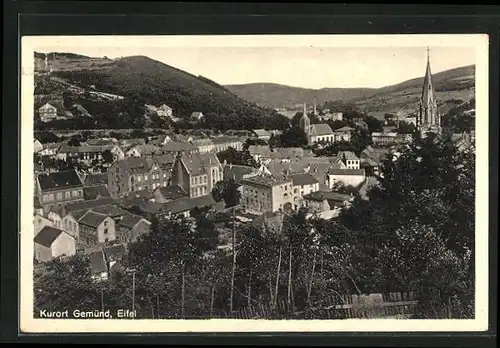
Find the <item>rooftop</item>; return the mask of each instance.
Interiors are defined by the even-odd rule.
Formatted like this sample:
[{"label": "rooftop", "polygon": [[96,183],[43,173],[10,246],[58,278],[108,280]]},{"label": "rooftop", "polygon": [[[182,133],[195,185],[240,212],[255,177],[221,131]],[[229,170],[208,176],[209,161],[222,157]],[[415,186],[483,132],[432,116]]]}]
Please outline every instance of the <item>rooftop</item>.
[{"label": "rooftop", "polygon": [[90,199],[105,198],[110,197],[110,193],[109,192],[106,184],[100,184],[102,185],[97,185],[85,187],[84,186],[83,191],[85,199]]},{"label": "rooftop", "polygon": [[344,126],[344,127],[339,128],[334,131],[335,132],[351,132],[355,130],[354,128],[348,126]]},{"label": "rooftop", "polygon": [[365,175],[365,170],[363,169],[336,169],[332,168],[328,170],[327,174],[330,175],[335,175],[339,176],[344,175],[357,175],[362,176],[360,175]]},{"label": "rooftop", "polygon": [[104,184],[107,185],[108,181],[108,177],[107,173],[98,173],[96,174],[89,174],[85,177],[84,184],[87,186],[100,185]]},{"label": "rooftop", "polygon": [[49,173],[39,174],[38,179],[39,184],[42,191],[47,191],[65,189],[74,188],[83,186],[81,179],[77,173],[78,172],[74,171],[65,171]]},{"label": "rooftop", "polygon": [[52,243],[63,233],[66,233],[60,229],[49,226],[46,226],[35,236],[34,241],[36,243],[42,245],[46,247],[51,247]]},{"label": "rooftop", "polygon": [[164,204],[165,209],[170,212],[174,214],[192,210],[197,207],[202,208],[215,205],[216,203],[212,195],[208,193],[208,195],[201,196],[192,198],[186,197],[171,201]]},{"label": "rooftop", "polygon": [[270,187],[283,184],[286,183],[292,182],[292,178],[288,178],[284,175],[276,176],[271,176],[263,174],[264,175],[259,175],[247,178],[241,180],[241,184],[245,185],[256,185]]},{"label": "rooftop", "polygon": [[114,199],[110,198],[98,198],[100,199],[89,200],[70,204],[66,205],[65,208],[66,212],[70,212],[75,211],[86,209],[92,209],[92,208],[115,203]]},{"label": "rooftop", "polygon": [[311,134],[314,135],[322,136],[323,135],[329,135],[334,133],[328,124],[314,124],[312,125],[311,126]]},{"label": "rooftop", "polygon": [[187,194],[180,186],[176,185],[173,185],[165,187],[160,187],[157,189],[163,197],[164,199],[169,200],[173,200],[187,196]]},{"label": "rooftop", "polygon": [[90,227],[97,228],[108,216],[108,215],[100,213],[95,212],[91,210],[90,210],[78,220],[79,223]]},{"label": "rooftop", "polygon": [[295,174],[291,175],[293,182],[293,186],[300,186],[317,184],[318,182],[315,177],[308,173],[302,173],[298,174]]}]

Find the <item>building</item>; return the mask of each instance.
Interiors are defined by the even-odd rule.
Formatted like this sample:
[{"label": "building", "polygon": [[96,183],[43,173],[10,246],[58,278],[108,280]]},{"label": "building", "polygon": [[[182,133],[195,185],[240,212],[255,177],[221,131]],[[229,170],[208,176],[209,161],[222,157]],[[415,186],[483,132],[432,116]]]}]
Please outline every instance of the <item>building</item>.
[{"label": "building", "polygon": [[33,224],[34,222],[34,233],[35,237],[45,226],[50,226],[54,227],[53,222],[47,218],[41,215],[37,214],[35,214]]},{"label": "building", "polygon": [[155,155],[161,155],[163,151],[161,147],[149,144],[144,144],[146,145],[137,145],[130,148],[125,154],[126,157],[151,157]]},{"label": "building", "polygon": [[121,197],[133,192],[145,190],[153,190],[161,186],[167,186],[170,175],[170,172],[160,165],[155,158],[150,159],[130,157],[119,161],[114,162],[108,170],[108,189],[111,197]]},{"label": "building", "polygon": [[215,148],[214,144],[211,139],[206,138],[203,138],[199,139],[195,139],[190,142],[197,147],[199,153],[209,153],[214,152]]},{"label": "building", "polygon": [[110,196],[109,190],[107,189],[107,185],[94,185],[92,186],[84,187],[83,191],[85,200],[91,200],[103,198],[109,198]]},{"label": "building", "polygon": [[42,122],[48,122],[57,119],[57,108],[54,106],[48,103],[46,103],[38,109],[39,115]]},{"label": "building", "polygon": [[83,184],[80,177],[77,172],[73,170],[74,171],[65,171],[49,173],[45,173],[37,175],[37,190],[39,202],[45,212],[48,212],[52,208],[59,208],[67,204],[85,200],[84,199],[83,190]]},{"label": "building", "polygon": [[243,142],[238,137],[224,136],[219,136],[221,137],[216,137],[211,140],[213,144],[215,152],[219,152],[224,151],[230,148],[240,151],[243,149]]},{"label": "building", "polygon": [[243,206],[246,210],[260,214],[267,212],[275,212],[281,209],[292,208],[294,203],[293,186],[293,181],[291,177],[287,177],[284,175],[275,175],[262,174],[242,179],[240,182],[243,188],[243,193],[241,201]]},{"label": "building", "polygon": [[83,161],[99,161],[103,160],[103,153],[108,151],[113,155],[112,161],[123,159],[125,155],[119,146],[113,145],[88,145],[78,146],[62,145],[58,151],[58,157],[64,160],[71,158]]},{"label": "building", "polygon": [[157,108],[156,111],[158,116],[164,118],[169,118],[173,117],[173,109],[169,106],[165,104],[163,104]]},{"label": "building", "polygon": [[86,211],[75,211],[77,212],[72,212],[68,213],[62,217],[62,226],[61,228],[66,232],[75,238],[76,242],[78,243],[80,235],[79,230],[79,225],[78,220],[81,216],[85,214]]},{"label": "building", "polygon": [[60,143],[44,143],[43,145],[43,149],[37,153],[41,156],[56,156],[61,145]]},{"label": "building", "polygon": [[198,111],[194,112],[192,112],[191,116],[190,114],[190,119],[195,122],[201,122],[203,120],[204,116],[202,112]]},{"label": "building", "polygon": [[255,138],[267,141],[270,139],[271,135],[271,133],[263,129],[256,129],[252,131],[252,132]]},{"label": "building", "polygon": [[120,243],[127,243],[125,244],[136,242],[140,236],[150,233],[151,222],[138,215],[131,214],[126,212],[117,222],[117,238]]},{"label": "building", "polygon": [[441,115],[439,114],[435,92],[432,80],[432,76],[430,64],[429,49],[427,49],[427,65],[422,90],[416,122],[417,130],[420,132],[421,136],[425,136],[429,132],[440,134],[441,132]]},{"label": "building", "polygon": [[317,191],[309,194],[303,197],[304,205],[308,210],[311,215],[315,215],[323,219],[330,219],[339,216],[342,209],[349,208],[351,203],[354,198],[353,196],[347,194],[343,194],[335,192],[321,191]]},{"label": "building", "polygon": [[104,244],[116,240],[116,234],[115,221],[109,216],[105,214],[99,213],[89,210],[78,219],[79,227],[80,241],[87,246],[94,246],[100,244]]},{"label": "building", "polygon": [[154,201],[160,203],[164,203],[181,198],[186,197],[188,197],[188,195],[180,186],[176,185],[172,185],[170,186],[157,188],[153,193],[154,199]]},{"label": "building", "polygon": [[309,194],[313,192],[319,191],[319,183],[311,174],[307,173],[300,173],[291,175],[293,187],[293,202],[292,209],[297,210],[302,206],[302,202],[303,196]]},{"label": "building", "polygon": [[187,139],[182,141],[176,140],[178,141],[172,141],[167,143],[161,147],[161,150],[163,154],[171,154],[178,155],[176,154],[180,152],[189,153],[198,153],[198,149],[195,145],[189,142],[193,140],[192,137],[187,137]]},{"label": "building", "polygon": [[[221,205],[216,202],[211,194],[207,194],[205,195],[199,196],[191,198],[192,197],[184,197],[169,201],[164,204],[161,208],[168,213],[173,215],[180,216],[189,217],[191,212],[195,209],[216,209]],[[221,202],[222,206],[223,208],[223,202]]]},{"label": "building", "polygon": [[315,124],[311,125],[310,120],[307,114],[306,104],[304,102],[304,107],[303,114],[299,121],[299,127],[303,130],[306,135],[308,140],[308,144],[321,143],[330,143],[334,142],[334,134],[329,125],[327,124]]},{"label": "building", "polygon": [[328,170],[326,177],[326,184],[329,189],[333,189],[336,185],[341,184],[346,186],[350,186],[357,187],[365,181],[366,177],[365,170],[363,169],[338,169],[332,168]]},{"label": "building", "polygon": [[75,239],[61,229],[50,226],[44,226],[34,238],[34,257],[39,262],[47,262],[55,258],[63,256],[71,256],[76,254],[76,248]]},{"label": "building", "polygon": [[338,157],[342,162],[346,169],[360,169],[360,158],[359,158],[351,151],[339,151],[338,156],[337,154]]},{"label": "building", "polygon": [[41,142],[35,139],[33,145],[33,151],[34,153],[38,153],[42,151],[43,150],[43,146]]},{"label": "building", "polygon": [[216,155],[212,153],[204,154],[186,154],[179,153],[174,164],[172,171],[172,177],[171,184],[178,186],[192,198],[209,194],[217,182],[223,180],[223,171],[222,166]]},{"label": "building", "polygon": [[260,163],[271,157],[271,149],[266,145],[251,145],[248,147],[248,151],[251,157],[258,163]]},{"label": "building", "polygon": [[351,140],[352,135],[355,130],[354,128],[348,126],[344,126],[344,127],[339,128],[334,131],[334,141],[337,142],[342,142],[342,141],[346,142],[350,142]]}]

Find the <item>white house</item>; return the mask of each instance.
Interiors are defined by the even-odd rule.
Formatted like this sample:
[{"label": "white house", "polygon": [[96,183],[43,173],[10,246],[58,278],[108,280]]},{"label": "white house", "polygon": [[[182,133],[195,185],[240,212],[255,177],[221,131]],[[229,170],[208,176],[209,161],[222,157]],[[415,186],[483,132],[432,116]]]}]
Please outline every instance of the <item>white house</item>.
[{"label": "white house", "polygon": [[75,239],[61,229],[49,226],[45,226],[34,238],[34,245],[35,259],[40,262],[46,262],[61,256],[71,256],[76,254],[76,248]]}]

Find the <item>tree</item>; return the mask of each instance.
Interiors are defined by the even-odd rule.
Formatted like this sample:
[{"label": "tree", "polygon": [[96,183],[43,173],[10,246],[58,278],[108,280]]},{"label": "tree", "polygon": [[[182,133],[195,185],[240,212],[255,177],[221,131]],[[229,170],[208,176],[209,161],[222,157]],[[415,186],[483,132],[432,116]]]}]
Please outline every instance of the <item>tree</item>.
[{"label": "tree", "polygon": [[81,139],[77,137],[73,137],[68,141],[68,145],[71,146],[80,146],[81,144],[80,139],[81,141]]},{"label": "tree", "polygon": [[293,128],[286,129],[279,137],[278,143],[276,147],[301,147],[307,145],[308,143],[307,135],[305,133],[301,128],[297,127],[291,127]]},{"label": "tree", "polygon": [[105,163],[113,163],[114,159],[114,155],[110,150],[106,150],[102,153],[102,157]]},{"label": "tree", "polygon": [[225,180],[217,182],[212,190],[212,195],[217,202],[224,200],[226,207],[232,207],[238,205],[240,201],[241,195],[240,191],[238,190],[239,186],[234,179],[230,178]]},{"label": "tree", "polygon": [[223,163],[226,162],[230,164],[240,165],[253,167],[257,167],[257,163],[250,154],[248,150],[248,147],[243,149],[241,152],[231,147],[226,150],[217,153],[217,158],[218,156],[219,161]]}]

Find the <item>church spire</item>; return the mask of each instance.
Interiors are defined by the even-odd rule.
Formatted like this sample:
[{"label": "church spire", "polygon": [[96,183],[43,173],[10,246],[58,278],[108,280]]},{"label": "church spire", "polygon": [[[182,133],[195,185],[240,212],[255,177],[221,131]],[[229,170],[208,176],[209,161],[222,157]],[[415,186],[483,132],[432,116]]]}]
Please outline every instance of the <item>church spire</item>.
[{"label": "church spire", "polygon": [[419,113],[417,119],[417,126],[423,136],[427,132],[440,133],[440,117],[438,113],[433,82],[432,81],[432,76],[430,62],[430,51],[427,46],[427,63],[419,106]]},{"label": "church spire", "polygon": [[310,128],[310,120],[307,114],[306,102],[305,104],[304,102],[303,109],[303,114],[301,118],[300,117],[299,125],[302,130],[307,134],[309,134]]}]

